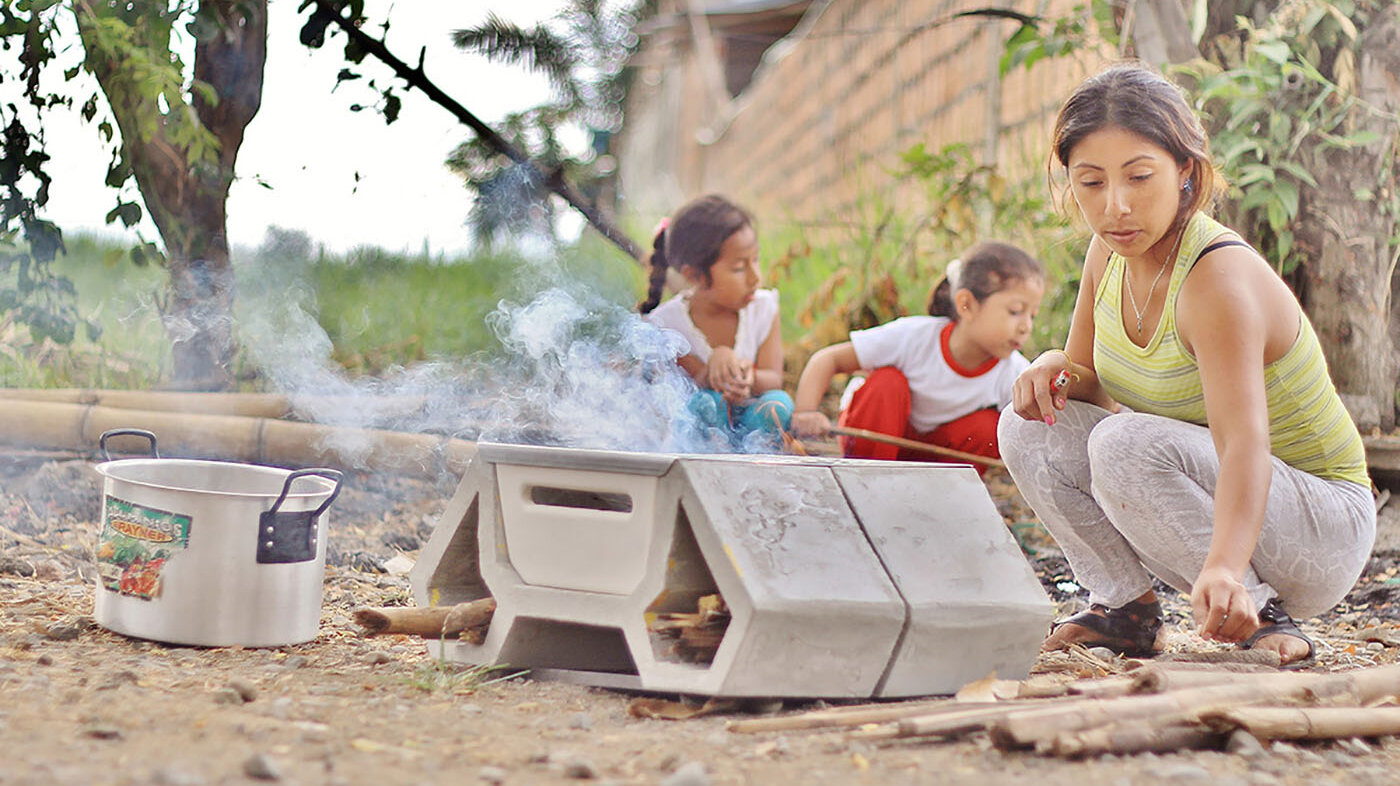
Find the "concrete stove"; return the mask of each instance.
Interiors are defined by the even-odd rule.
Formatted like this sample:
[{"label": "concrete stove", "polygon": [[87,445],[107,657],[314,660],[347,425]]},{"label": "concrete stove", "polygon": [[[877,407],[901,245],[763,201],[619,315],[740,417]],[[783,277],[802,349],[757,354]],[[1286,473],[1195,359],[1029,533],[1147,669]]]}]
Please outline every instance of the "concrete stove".
[{"label": "concrete stove", "polygon": [[[1004,678],[1026,677],[1053,616],[1053,607],[974,470],[970,466],[782,456],[650,454],[482,443],[410,576],[418,606],[450,605],[492,595],[499,605],[483,645],[451,640],[429,643],[435,655],[457,662],[508,665],[589,684],[651,691],[733,697],[871,698],[945,694],[992,671]],[[646,622],[660,613],[694,611],[701,596],[720,595],[732,615],[709,662],[686,662]]]}]

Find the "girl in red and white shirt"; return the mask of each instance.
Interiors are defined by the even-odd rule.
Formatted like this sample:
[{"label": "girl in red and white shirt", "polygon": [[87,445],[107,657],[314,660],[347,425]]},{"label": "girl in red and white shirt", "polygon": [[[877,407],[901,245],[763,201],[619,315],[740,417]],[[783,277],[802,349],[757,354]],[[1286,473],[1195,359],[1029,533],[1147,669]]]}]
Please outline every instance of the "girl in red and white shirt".
[{"label": "girl in red and white shirt", "polygon": [[[818,350],[805,366],[796,391],[792,428],[799,437],[822,437],[830,433],[832,423],[817,409],[835,374],[870,370],[863,383],[856,377],[843,398],[838,424],[998,459],[996,432],[999,410],[1010,402],[1013,382],[1029,362],[1018,352],[1028,338],[1044,293],[1044,272],[1039,262],[1015,246],[1003,243],[982,243],[948,266],[947,274],[931,297],[928,316],[904,317],[870,329],[852,332],[849,341]],[[940,459],[922,451],[862,438],[841,437],[843,453],[848,457],[927,461]]]}]

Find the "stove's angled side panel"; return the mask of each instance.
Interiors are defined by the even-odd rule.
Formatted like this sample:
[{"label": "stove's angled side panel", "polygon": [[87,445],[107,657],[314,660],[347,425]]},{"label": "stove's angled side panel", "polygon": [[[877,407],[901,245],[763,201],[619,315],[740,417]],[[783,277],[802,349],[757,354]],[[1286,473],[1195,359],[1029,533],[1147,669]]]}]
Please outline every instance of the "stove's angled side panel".
[{"label": "stove's angled side panel", "polygon": [[480,514],[479,495],[488,484],[484,477],[490,471],[481,459],[474,458],[465,470],[453,496],[445,508],[409,574],[416,605],[421,607],[456,604],[488,596],[490,592],[481,572],[478,537]]},{"label": "stove's angled side panel", "polygon": [[873,696],[905,624],[905,608],[827,467],[745,459],[695,458],[680,461],[687,485],[681,499],[698,547],[734,617],[704,680],[714,695],[855,698]]},{"label": "stove's angled side panel", "polygon": [[[485,541],[490,536],[492,528],[481,523],[494,520],[496,513],[493,466],[477,455],[470,462],[409,575],[416,605],[423,607],[453,605],[493,595],[490,579],[483,572],[483,556],[488,553]],[[487,640],[480,646],[457,640],[446,641],[424,640],[431,654],[451,661],[478,664],[493,664],[504,633],[512,624],[508,608],[502,609],[498,596],[498,608],[493,617]]]},{"label": "stove's angled side panel", "polygon": [[1024,678],[1033,666],[1053,616],[1053,606],[973,467],[952,465],[912,464],[905,466],[840,466],[833,470],[852,507],[910,608],[910,624],[878,695],[894,697],[955,693],[960,686],[993,673],[1008,679]]}]

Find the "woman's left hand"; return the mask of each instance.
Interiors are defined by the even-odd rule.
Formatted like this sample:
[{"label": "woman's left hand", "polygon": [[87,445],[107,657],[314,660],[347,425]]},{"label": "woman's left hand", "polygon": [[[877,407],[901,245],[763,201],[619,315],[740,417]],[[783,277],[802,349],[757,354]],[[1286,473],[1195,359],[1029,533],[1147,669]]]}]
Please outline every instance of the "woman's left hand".
[{"label": "woman's left hand", "polygon": [[1238,577],[1228,569],[1206,567],[1197,577],[1192,587],[1191,598],[1194,620],[1200,635],[1205,639],[1234,643],[1243,641],[1253,634],[1259,627],[1256,608],[1245,587]]}]

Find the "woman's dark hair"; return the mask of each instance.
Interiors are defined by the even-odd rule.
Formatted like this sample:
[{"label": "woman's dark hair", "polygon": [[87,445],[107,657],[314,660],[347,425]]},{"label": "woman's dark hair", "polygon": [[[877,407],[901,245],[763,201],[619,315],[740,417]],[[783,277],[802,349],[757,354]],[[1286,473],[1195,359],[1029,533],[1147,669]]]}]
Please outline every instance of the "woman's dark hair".
[{"label": "woman's dark hair", "polygon": [[1072,151],[1087,136],[1105,128],[1117,127],[1141,136],[1169,152],[1178,166],[1190,164],[1191,169],[1186,187],[1181,191],[1177,222],[1184,221],[1197,211],[1208,209],[1221,185],[1210,158],[1208,138],[1198,118],[1189,105],[1181,89],[1154,70],[1138,62],[1124,62],[1111,66],[1081,83],[1062,106],[1055,123],[1053,137],[1053,152],[1060,165],[1067,169]]},{"label": "woman's dark hair", "polygon": [[930,297],[928,311],[930,315],[958,319],[953,296],[958,289],[968,289],[979,303],[983,302],[991,295],[1006,288],[1015,281],[1044,278],[1044,270],[1040,262],[1016,246],[1000,242],[984,242],[976,245],[962,257],[949,264],[947,273],[935,288]]},{"label": "woman's dark hair", "polygon": [[680,208],[669,221],[668,225],[655,236],[650,262],[650,273],[647,297],[637,306],[640,313],[647,314],[659,304],[668,268],[682,270],[688,267],[698,272],[708,282],[711,268],[718,259],[724,242],[737,232],[752,225],[752,216],[744,209],[716,193],[694,199]]}]

